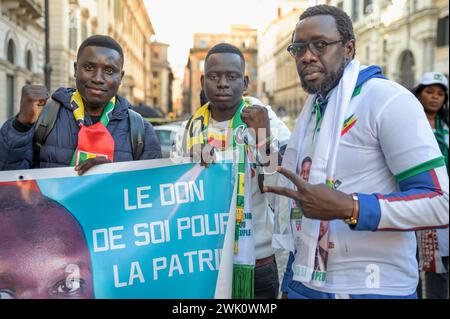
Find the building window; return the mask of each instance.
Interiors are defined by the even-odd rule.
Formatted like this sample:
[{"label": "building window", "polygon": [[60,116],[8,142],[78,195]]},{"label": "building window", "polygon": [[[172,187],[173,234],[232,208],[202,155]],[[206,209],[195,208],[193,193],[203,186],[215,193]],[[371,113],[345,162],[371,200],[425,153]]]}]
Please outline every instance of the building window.
[{"label": "building window", "polygon": [[199,43],[199,47],[203,49],[206,48],[207,48],[207,41],[205,40],[200,40]]},{"label": "building window", "polygon": [[7,59],[11,64],[15,64],[16,49],[15,46],[14,42],[11,38],[8,42],[7,53]]},{"label": "building window", "polygon": [[400,84],[407,88],[408,89],[412,89],[415,83],[414,74],[415,59],[411,51],[408,50],[403,53],[401,58],[400,69]]},{"label": "building window", "polygon": [[437,47],[449,46],[449,17],[447,14],[447,16],[438,20],[437,39]]},{"label": "building window", "polygon": [[14,76],[10,75],[6,75],[6,94],[7,114],[8,119],[14,115],[14,109],[15,89],[15,80]]},{"label": "building window", "polygon": [[76,51],[77,49],[77,29],[75,28],[70,28],[69,31],[69,46],[71,50]]},{"label": "building window", "polygon": [[363,1],[363,5],[364,15],[369,14],[373,12],[373,0],[365,0]]},{"label": "building window", "polygon": [[69,48],[74,51],[76,51],[78,46],[77,47],[78,37],[78,23],[79,21],[77,15],[77,9],[74,7],[72,7],[69,14]]},{"label": "building window", "polygon": [[[383,42],[382,50],[383,54],[382,58],[383,60],[383,64],[386,63],[387,59],[388,49],[388,43],[387,39],[384,39]],[[386,74],[385,72],[384,74]]]},{"label": "building window", "polygon": [[33,61],[32,54],[30,50],[28,50],[26,54],[26,67],[29,71],[33,71]]},{"label": "building window", "polygon": [[154,59],[159,59],[159,53],[158,52],[154,52],[153,55]]},{"label": "building window", "polygon": [[153,99],[153,105],[156,106],[158,105],[158,99],[159,98],[155,97]]},{"label": "building window", "polygon": [[120,20],[120,14],[122,10],[121,9],[121,5],[120,1],[122,0],[115,0],[114,3],[114,15],[116,19],[116,20]]},{"label": "building window", "polygon": [[95,20],[93,20],[91,24],[92,35],[93,34],[97,34],[98,32],[98,22]]},{"label": "building window", "polygon": [[203,59],[199,61],[199,66],[200,72],[202,72],[203,74],[205,67],[205,60]]},{"label": "building window", "polygon": [[157,71],[153,71],[152,74],[153,74],[153,78],[156,78],[154,79],[158,78],[159,74]]},{"label": "building window", "polygon": [[83,20],[81,27],[81,35],[82,41],[88,37],[88,33],[87,22],[86,20]]},{"label": "building window", "polygon": [[359,18],[360,4],[360,0],[352,0],[352,18],[353,22],[356,22]]}]

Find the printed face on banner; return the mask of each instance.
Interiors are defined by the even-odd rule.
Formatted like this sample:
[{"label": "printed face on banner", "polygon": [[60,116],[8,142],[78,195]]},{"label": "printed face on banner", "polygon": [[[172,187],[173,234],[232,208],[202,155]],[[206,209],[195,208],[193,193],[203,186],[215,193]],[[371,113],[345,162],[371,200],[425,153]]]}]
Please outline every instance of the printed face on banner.
[{"label": "printed face on banner", "polygon": [[310,172],[312,163],[312,159],[309,157],[305,157],[302,162],[301,165],[300,175],[305,181],[309,181]]},{"label": "printed face on banner", "polygon": [[93,298],[93,287],[91,263],[88,247],[82,229],[76,220],[65,208],[34,191],[12,186],[4,186],[0,185],[0,248],[0,299],[30,298],[35,299],[74,298]]}]

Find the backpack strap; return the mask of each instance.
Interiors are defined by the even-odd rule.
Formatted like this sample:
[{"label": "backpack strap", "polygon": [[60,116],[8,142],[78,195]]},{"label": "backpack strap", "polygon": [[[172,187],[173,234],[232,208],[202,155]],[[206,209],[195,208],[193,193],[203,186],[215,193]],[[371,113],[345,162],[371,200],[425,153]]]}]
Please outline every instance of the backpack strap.
[{"label": "backpack strap", "polygon": [[145,136],[145,131],[144,120],[140,114],[128,108],[128,114],[130,129],[130,133],[133,155],[133,159],[138,160],[142,154],[145,142],[144,140]]},{"label": "backpack strap", "polygon": [[[39,163],[39,156],[41,148],[54,126],[60,108],[60,104],[52,99],[50,99],[45,106],[42,111],[34,127],[35,132],[34,133],[33,143],[34,147],[34,163]],[[143,117],[136,112],[128,108],[130,132],[133,154],[133,159],[135,160],[139,159],[142,154],[144,146],[145,129]]]},{"label": "backpack strap", "polygon": [[45,142],[47,138],[54,126],[60,108],[60,104],[56,101],[52,99],[49,99],[40,114],[36,123],[35,122],[34,131],[33,143],[34,153],[34,163],[38,165],[40,151],[42,146]]},{"label": "backpack strap", "polygon": [[183,135],[181,148],[183,151],[183,155],[187,154],[188,150],[187,149],[187,141],[186,143],[188,136],[187,136],[189,133],[189,128],[192,121],[194,117],[193,114],[188,120],[185,129],[185,131]]}]

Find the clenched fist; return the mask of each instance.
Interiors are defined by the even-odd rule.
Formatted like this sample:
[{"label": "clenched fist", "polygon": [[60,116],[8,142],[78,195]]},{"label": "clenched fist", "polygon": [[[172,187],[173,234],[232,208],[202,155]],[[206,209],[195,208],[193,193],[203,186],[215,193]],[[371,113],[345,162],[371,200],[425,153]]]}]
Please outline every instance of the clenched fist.
[{"label": "clenched fist", "polygon": [[17,119],[22,124],[31,126],[36,122],[43,107],[46,103],[49,97],[49,94],[45,86],[39,85],[25,85],[22,89],[20,107],[20,111]]},{"label": "clenched fist", "polygon": [[270,134],[270,122],[267,109],[265,107],[257,105],[251,105],[253,106],[246,107],[242,110],[241,114],[241,118],[250,130],[249,131],[257,142],[265,140]]},{"label": "clenched fist", "polygon": [[204,168],[209,168],[210,164],[216,162],[215,152],[213,146],[209,144],[197,144],[192,147],[192,148],[190,152],[191,157],[195,163],[200,163],[200,165],[206,167]]}]

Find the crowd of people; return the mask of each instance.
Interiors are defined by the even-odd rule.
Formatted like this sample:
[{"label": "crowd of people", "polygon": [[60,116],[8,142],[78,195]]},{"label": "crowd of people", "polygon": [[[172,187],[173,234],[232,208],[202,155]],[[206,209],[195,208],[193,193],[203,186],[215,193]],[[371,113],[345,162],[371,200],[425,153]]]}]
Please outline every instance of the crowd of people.
[{"label": "crowd of people", "polygon": [[[426,73],[412,92],[385,77],[379,66],[363,66],[355,58],[356,42],[351,20],[345,12],[334,6],[318,5],[309,8],[302,13],[292,33],[292,41],[287,50],[295,61],[302,88],[309,94],[292,133],[269,106],[254,97],[246,96],[249,80],[245,73],[245,59],[239,48],[222,42],[208,51],[201,80],[202,92],[200,108],[180,128],[175,140],[174,156],[190,156],[207,168],[215,162],[218,151],[235,150],[242,161],[237,174],[246,182],[239,184],[236,208],[237,228],[245,212],[251,212],[254,242],[253,253],[243,250],[235,251],[236,266],[247,256],[255,256],[254,260],[247,260],[254,268],[251,291],[233,291],[233,298],[277,298],[281,289],[283,299],[368,299],[391,298],[414,299],[424,295],[428,298],[448,298],[448,156],[449,138],[448,115],[448,79],[438,72]],[[152,126],[130,110],[130,103],[117,93],[124,74],[124,54],[119,44],[109,36],[95,35],[86,39],[79,48],[74,68],[76,88],[60,88],[50,96],[43,85],[23,86],[19,113],[4,123],[0,130],[0,171],[71,166],[81,175],[94,166],[106,163],[161,158],[161,148]],[[289,250],[289,259],[282,282],[279,282],[275,248]],[[0,220],[12,220],[6,209],[0,209]],[[242,141],[235,132],[244,127],[246,135]],[[425,291],[421,290],[420,276],[425,279]],[[10,254],[0,260],[0,276],[4,262]]]}]

